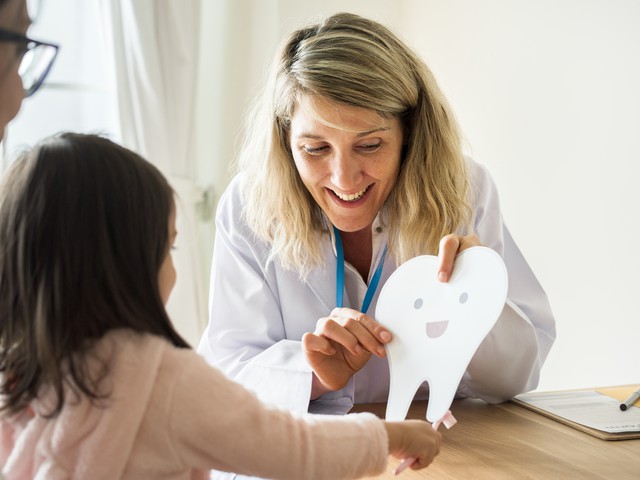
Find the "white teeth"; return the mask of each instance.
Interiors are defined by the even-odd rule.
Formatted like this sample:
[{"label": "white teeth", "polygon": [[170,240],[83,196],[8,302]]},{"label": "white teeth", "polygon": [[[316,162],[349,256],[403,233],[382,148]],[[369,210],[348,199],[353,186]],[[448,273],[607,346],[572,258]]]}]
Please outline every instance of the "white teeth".
[{"label": "white teeth", "polygon": [[365,187],[364,189],[354,194],[347,195],[343,195],[339,193],[334,191],[334,192],[341,200],[351,202],[357,200],[363,196],[366,191],[367,191],[368,187]]}]

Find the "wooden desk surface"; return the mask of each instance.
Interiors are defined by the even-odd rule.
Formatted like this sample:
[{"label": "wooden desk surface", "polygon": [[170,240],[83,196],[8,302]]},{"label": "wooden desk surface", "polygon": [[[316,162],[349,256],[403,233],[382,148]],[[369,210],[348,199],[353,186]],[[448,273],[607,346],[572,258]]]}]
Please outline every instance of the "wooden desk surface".
[{"label": "wooden desk surface", "polygon": [[[489,405],[479,400],[466,399],[454,401],[451,409],[458,422],[450,431],[441,425],[439,431],[444,435],[440,453],[428,468],[417,471],[407,469],[397,477],[391,473],[399,462],[391,457],[386,474],[370,478],[404,480],[437,479],[455,480],[512,479],[570,480],[579,479],[625,480],[640,479],[640,440],[608,441],[599,439],[511,403]],[[384,419],[386,404],[355,405],[351,412],[369,411]],[[407,418],[424,419],[426,412],[426,402],[413,402]]]}]

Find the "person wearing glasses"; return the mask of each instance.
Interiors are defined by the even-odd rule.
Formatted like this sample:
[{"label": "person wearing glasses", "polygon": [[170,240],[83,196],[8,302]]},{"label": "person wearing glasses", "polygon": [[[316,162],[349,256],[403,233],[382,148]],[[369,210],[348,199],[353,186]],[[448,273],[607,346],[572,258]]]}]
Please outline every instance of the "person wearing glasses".
[{"label": "person wearing glasses", "polygon": [[4,136],[5,126],[18,114],[23,99],[34,94],[39,88],[49,72],[57,54],[59,46],[30,39],[26,34],[31,23],[26,0],[0,0],[0,141]]}]

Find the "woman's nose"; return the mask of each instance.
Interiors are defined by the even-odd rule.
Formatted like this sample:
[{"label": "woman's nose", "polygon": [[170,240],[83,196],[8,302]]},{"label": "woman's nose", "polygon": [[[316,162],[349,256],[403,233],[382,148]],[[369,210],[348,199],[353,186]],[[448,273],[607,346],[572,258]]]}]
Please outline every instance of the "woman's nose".
[{"label": "woman's nose", "polygon": [[350,152],[340,151],[336,150],[331,163],[331,182],[337,187],[346,192],[352,189],[359,187],[362,177],[362,172],[358,161]]}]

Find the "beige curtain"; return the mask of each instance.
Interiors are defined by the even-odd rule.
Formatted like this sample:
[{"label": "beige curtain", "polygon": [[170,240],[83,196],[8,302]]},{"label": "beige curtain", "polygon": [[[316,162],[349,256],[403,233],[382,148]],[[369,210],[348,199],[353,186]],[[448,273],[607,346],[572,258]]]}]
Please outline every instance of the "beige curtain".
[{"label": "beige curtain", "polygon": [[173,256],[178,275],[178,280],[167,307],[177,329],[192,345],[196,345],[207,320],[206,295],[197,239],[196,203],[200,200],[200,190],[196,184],[197,168],[194,152],[195,108],[199,60],[200,20],[201,0],[102,0],[102,12],[110,34],[108,42],[116,78],[120,126],[123,144],[138,152],[161,169],[177,193],[177,219],[178,239]]}]

